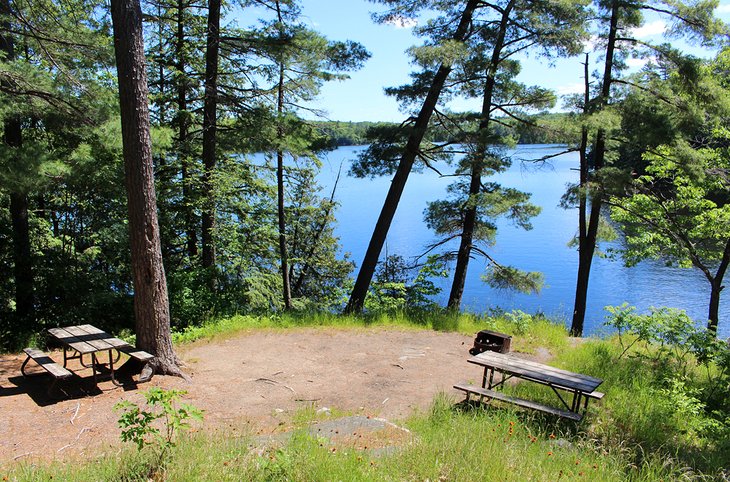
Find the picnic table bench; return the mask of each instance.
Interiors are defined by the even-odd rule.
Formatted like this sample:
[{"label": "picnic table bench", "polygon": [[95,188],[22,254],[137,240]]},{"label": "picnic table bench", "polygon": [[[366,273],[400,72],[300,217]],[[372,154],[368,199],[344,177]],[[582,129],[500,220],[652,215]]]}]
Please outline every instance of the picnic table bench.
[{"label": "picnic table bench", "polygon": [[[577,421],[582,420],[581,406],[585,412],[589,399],[600,399],[605,395],[595,389],[602,383],[601,379],[561,369],[508,354],[492,352],[484,352],[470,358],[468,362],[483,367],[483,373],[481,386],[466,384],[456,384],[453,388],[466,392],[467,401],[473,395],[479,396],[480,400],[486,398],[495,399]],[[502,387],[506,381],[514,377],[534,382],[550,387],[565,408],[559,408],[507,395],[492,389]],[[564,391],[573,396],[570,405],[560,393]],[[500,375],[499,380],[495,381],[495,372]]]},{"label": "picnic table bench", "polygon": [[[97,383],[97,367],[107,364],[112,383],[117,386],[123,386],[115,377],[115,369],[114,364],[118,362],[122,353],[145,365],[155,357],[147,352],[137,349],[128,343],[109,334],[104,331],[89,324],[75,326],[48,329],[48,333],[50,337],[60,343],[63,347],[63,366],[59,365],[48,355],[42,351],[34,348],[27,348],[23,351],[28,356],[21,366],[21,372],[23,376],[36,375],[25,372],[28,362],[32,359],[52,377],[54,381],[48,390],[49,395],[59,380],[70,378],[73,374],[67,367],[68,361],[76,358],[83,367],[92,369],[92,377],[95,384]],[[108,352],[108,362],[100,362],[98,354],[102,352]],[[91,356],[90,365],[84,362],[84,355]]]},{"label": "picnic table bench", "polygon": [[59,380],[67,379],[73,376],[73,373],[64,367],[60,366],[45,353],[43,351],[33,348],[25,348],[24,351],[27,356],[21,367],[21,373],[24,377],[28,377],[43,374],[43,372],[35,373],[26,373],[26,367],[31,358],[52,377],[53,381],[48,390],[49,395],[55,387]]}]

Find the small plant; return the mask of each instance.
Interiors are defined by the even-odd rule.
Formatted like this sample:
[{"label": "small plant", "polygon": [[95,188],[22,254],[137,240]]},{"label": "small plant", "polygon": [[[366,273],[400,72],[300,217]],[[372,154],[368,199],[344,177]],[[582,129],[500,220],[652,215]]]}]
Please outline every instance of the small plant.
[{"label": "small plant", "polygon": [[506,321],[514,326],[514,329],[517,334],[522,335],[526,333],[530,326],[533,322],[533,316],[520,310],[514,310],[503,314]]},{"label": "small plant", "polygon": [[136,404],[129,401],[123,401],[116,404],[114,408],[122,413],[117,423],[121,429],[121,441],[135,443],[139,452],[147,446],[153,447],[156,457],[156,462],[150,469],[155,470],[163,465],[171,448],[175,446],[175,439],[178,432],[182,429],[189,429],[191,420],[201,421],[203,417],[202,411],[189,404],[178,404],[180,397],[188,392],[177,390],[166,390],[154,387],[143,393],[150,410],[143,410]]}]

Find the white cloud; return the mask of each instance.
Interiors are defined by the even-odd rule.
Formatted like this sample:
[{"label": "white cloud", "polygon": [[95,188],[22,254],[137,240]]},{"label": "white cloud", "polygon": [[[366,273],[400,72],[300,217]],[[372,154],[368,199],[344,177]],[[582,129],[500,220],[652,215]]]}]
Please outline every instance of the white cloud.
[{"label": "white cloud", "polygon": [[715,10],[716,13],[730,13],[730,4],[720,4]]},{"label": "white cloud", "polygon": [[649,63],[650,59],[638,58],[630,58],[626,60],[626,63],[628,67],[638,69],[643,67],[647,64]]},{"label": "white cloud", "polygon": [[557,94],[562,96],[571,94],[582,93],[585,91],[585,87],[584,83],[580,82],[578,83],[574,83],[560,86],[556,88]]},{"label": "white cloud", "polygon": [[393,15],[384,22],[397,28],[402,29],[412,28],[416,26],[417,22],[415,19],[397,15]]},{"label": "white cloud", "polygon": [[600,39],[598,36],[594,35],[589,38],[583,41],[583,45],[584,49],[585,52],[589,52],[595,50],[595,49],[599,43]]},{"label": "white cloud", "polygon": [[660,20],[655,20],[657,21],[650,22],[640,27],[631,30],[631,35],[634,37],[639,39],[663,34],[667,30],[667,25],[664,21]]}]

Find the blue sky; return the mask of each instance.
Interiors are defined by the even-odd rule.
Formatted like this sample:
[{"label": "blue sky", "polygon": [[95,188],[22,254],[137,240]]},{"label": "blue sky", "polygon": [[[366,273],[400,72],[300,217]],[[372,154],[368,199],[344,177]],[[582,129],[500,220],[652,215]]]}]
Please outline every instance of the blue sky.
[{"label": "blue sky", "polygon": [[[352,73],[348,81],[327,83],[324,87],[315,107],[325,110],[328,119],[346,121],[401,121],[407,116],[399,111],[397,102],[383,93],[383,87],[400,85],[409,81],[408,74],[413,68],[406,53],[407,48],[420,42],[407,25],[378,25],[371,20],[370,13],[383,7],[366,0],[302,0],[302,11],[305,22],[332,40],[352,40],[360,42],[371,52],[372,56],[362,69]],[[553,67],[532,58],[525,60],[520,78],[525,83],[536,84],[553,89],[559,94],[573,93],[582,90],[582,58],[559,59]],[[644,40],[659,41],[666,25],[658,18],[647,18],[646,25],[634,35]],[[478,100],[468,101],[464,100],[450,107],[458,110],[471,109],[477,111],[480,105]],[[717,10],[718,17],[730,23],[730,2],[723,2]],[[638,67],[641,62],[637,60],[633,66]]]}]

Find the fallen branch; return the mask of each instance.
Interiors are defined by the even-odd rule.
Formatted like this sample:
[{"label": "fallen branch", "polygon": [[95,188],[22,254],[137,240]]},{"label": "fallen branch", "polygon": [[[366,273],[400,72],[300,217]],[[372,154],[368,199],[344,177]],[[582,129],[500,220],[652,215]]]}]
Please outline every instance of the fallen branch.
[{"label": "fallen branch", "polygon": [[73,426],[74,425],[74,421],[78,414],[80,407],[80,403],[77,403],[77,406],[75,410],[74,414],[70,420],[70,422]]},{"label": "fallen branch", "polygon": [[269,383],[275,385],[279,385],[289,390],[293,393],[296,393],[294,389],[287,385],[281,383],[275,380],[274,380],[267,378],[262,377],[258,378],[251,381],[261,381]]}]

